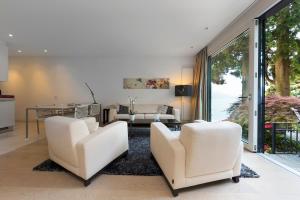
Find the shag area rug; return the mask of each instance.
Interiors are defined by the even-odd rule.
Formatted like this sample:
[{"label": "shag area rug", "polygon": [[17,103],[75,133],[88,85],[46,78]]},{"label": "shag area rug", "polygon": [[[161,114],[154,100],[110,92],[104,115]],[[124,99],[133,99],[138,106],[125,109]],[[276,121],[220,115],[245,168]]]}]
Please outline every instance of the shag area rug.
[{"label": "shag area rug", "polygon": [[[131,134],[129,137],[129,148],[128,155],[117,159],[110,164],[102,170],[102,174],[117,175],[131,175],[152,176],[158,176],[162,175],[162,171],[156,162],[151,156],[150,149],[150,141],[149,134]],[[59,165],[49,159],[48,159],[32,169],[35,171],[51,171],[49,172],[65,171],[65,169]],[[241,173],[241,177],[246,178],[257,178],[260,176],[256,172],[252,170],[248,167],[242,164]]]}]

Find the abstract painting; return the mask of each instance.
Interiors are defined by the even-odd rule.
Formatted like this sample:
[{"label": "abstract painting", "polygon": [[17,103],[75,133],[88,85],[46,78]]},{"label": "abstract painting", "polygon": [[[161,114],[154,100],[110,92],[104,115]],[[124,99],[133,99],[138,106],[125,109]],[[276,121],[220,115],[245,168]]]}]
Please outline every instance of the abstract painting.
[{"label": "abstract painting", "polygon": [[123,88],[126,89],[169,89],[170,87],[170,85],[169,78],[153,78],[149,79],[143,78],[124,78],[123,83]]}]

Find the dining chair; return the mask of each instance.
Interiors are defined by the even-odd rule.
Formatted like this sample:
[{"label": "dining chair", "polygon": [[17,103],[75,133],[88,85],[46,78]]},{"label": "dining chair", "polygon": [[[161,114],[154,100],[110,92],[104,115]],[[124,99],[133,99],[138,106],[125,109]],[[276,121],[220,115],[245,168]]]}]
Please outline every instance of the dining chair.
[{"label": "dining chair", "polygon": [[88,117],[89,115],[89,105],[79,105],[75,106],[75,113],[74,117],[78,119]]},{"label": "dining chair", "polygon": [[36,121],[37,131],[39,135],[40,133],[40,128],[39,121],[46,119],[48,117],[50,117],[56,115],[56,111],[54,110],[52,110],[45,107],[49,106],[48,107],[52,106],[56,106],[53,104],[51,105],[37,105],[36,108],[37,106],[36,113]]},{"label": "dining chair", "polygon": [[100,123],[100,118],[101,114],[100,116],[101,110],[101,104],[90,104],[89,107],[89,116],[94,117],[96,117]]}]

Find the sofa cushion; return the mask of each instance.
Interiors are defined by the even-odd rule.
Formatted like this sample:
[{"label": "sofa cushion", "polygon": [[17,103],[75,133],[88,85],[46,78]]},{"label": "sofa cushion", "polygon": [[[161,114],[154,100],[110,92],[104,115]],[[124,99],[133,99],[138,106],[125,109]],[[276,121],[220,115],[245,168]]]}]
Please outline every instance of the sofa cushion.
[{"label": "sofa cushion", "polygon": [[137,113],[157,113],[158,111],[158,106],[160,105],[154,104],[135,104],[134,107],[134,111]]},{"label": "sofa cushion", "polygon": [[156,114],[147,114],[146,112],[145,117],[145,119],[154,119],[154,118]]},{"label": "sofa cushion", "polygon": [[160,119],[175,119],[174,115],[166,114],[160,114]]},{"label": "sofa cushion", "polygon": [[[159,115],[159,119],[175,119],[174,116],[175,115],[161,114]],[[155,119],[155,116],[158,114],[145,114],[145,119]]]},{"label": "sofa cushion", "polygon": [[99,127],[99,122],[96,122],[96,118],[94,117],[84,117],[86,118],[81,118],[86,124],[90,133],[92,133],[96,131]]},{"label": "sofa cushion", "polygon": [[[157,117],[155,116],[159,114],[155,113],[157,114],[147,114],[146,112],[145,117],[145,119],[154,119]],[[160,113],[159,115],[161,115]]]},{"label": "sofa cushion", "polygon": [[129,119],[129,114],[117,114],[116,117],[118,119]]},{"label": "sofa cushion", "polygon": [[[129,114],[118,114],[116,115],[117,119],[130,119],[130,118]],[[144,119],[144,114],[135,114],[135,119]]]},{"label": "sofa cushion", "polygon": [[144,114],[137,114],[139,113],[135,114],[135,119],[145,119]]}]

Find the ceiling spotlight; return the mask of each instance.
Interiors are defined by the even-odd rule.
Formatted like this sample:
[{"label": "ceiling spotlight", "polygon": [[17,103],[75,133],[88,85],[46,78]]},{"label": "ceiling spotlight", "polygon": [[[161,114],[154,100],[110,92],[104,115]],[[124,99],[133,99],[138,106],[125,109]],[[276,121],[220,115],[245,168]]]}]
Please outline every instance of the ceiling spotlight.
[{"label": "ceiling spotlight", "polygon": [[46,49],[44,49],[44,53],[47,53],[49,51]]},{"label": "ceiling spotlight", "polygon": [[206,30],[208,30],[208,27],[203,28]]},{"label": "ceiling spotlight", "polygon": [[12,34],[7,35],[11,38],[13,38],[15,36]]},{"label": "ceiling spotlight", "polygon": [[18,53],[22,53],[22,50],[17,50]]}]

